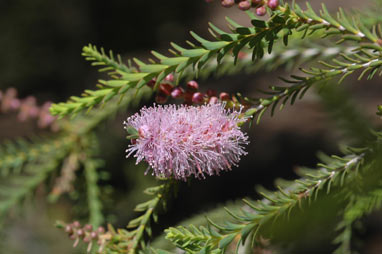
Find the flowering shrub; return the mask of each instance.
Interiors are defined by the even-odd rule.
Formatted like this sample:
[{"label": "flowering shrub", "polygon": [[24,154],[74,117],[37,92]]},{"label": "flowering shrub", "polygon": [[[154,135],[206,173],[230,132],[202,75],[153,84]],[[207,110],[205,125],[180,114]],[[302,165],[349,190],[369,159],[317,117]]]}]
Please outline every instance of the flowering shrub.
[{"label": "flowering shrub", "polygon": [[[0,152],[1,183],[0,194],[0,216],[6,216],[12,207],[45,183],[52,183],[49,200],[54,201],[77,188],[81,194],[86,193],[88,224],[59,222],[57,226],[64,229],[76,247],[81,242],[85,243],[88,252],[121,254],[150,253],[156,254],[177,253],[300,253],[302,242],[317,228],[322,229],[313,238],[319,235],[334,239],[331,250],[335,253],[351,254],[354,249],[362,249],[352,241],[357,237],[355,225],[371,212],[380,209],[382,202],[381,133],[376,122],[368,123],[358,112],[359,106],[351,104],[343,92],[338,92],[337,83],[342,83],[349,76],[370,80],[382,75],[382,32],[379,24],[382,1],[374,0],[376,8],[358,12],[360,19],[352,19],[342,8],[334,16],[324,4],[318,12],[308,2],[305,9],[293,1],[262,0],[221,0],[222,7],[236,7],[247,14],[251,25],[243,26],[228,18],[229,32],[209,23],[210,41],[191,31],[194,41],[183,47],[172,42],[168,56],[152,50],[153,58],[145,61],[135,58],[126,62],[91,45],[83,47],[83,56],[108,74],[106,80],[99,80],[96,90],[86,90],[79,96],[73,96],[66,102],[38,107],[33,96],[21,101],[16,96],[16,90],[12,89],[0,94],[2,113],[18,112],[19,121],[37,120],[40,128],[51,127],[52,131],[48,137],[4,143]],[[274,191],[258,187],[261,197],[209,212],[206,220],[197,215],[192,222],[164,229],[160,244],[152,241],[151,222],[158,222],[158,216],[181,182],[197,178],[203,180],[212,175],[219,180],[218,174],[239,165],[240,159],[245,155],[249,137],[240,129],[245,125],[250,128],[255,123],[259,124],[267,110],[272,117],[276,110],[303,98],[308,90],[321,98],[340,126],[340,130],[350,136],[355,145],[343,147],[343,155],[320,155],[321,162],[314,168],[299,168],[296,181],[278,180]],[[127,118],[124,125],[131,143],[126,150],[127,157],[136,157],[136,163],[145,162],[159,184],[144,191],[153,198],[137,205],[135,211],[142,214],[129,222],[126,228],[115,229],[104,215],[102,195],[103,191],[101,168],[105,165],[99,158],[99,151],[105,148],[98,144],[97,127],[108,118],[129,107],[138,110],[140,103],[152,104],[155,99],[154,106],[141,108],[139,112]],[[204,88],[202,79],[240,73],[284,69],[304,65],[308,66],[289,78],[282,78],[279,85],[272,84],[256,98],[240,93],[241,86],[233,84],[236,94]],[[382,106],[375,105],[376,116],[382,116]],[[79,171],[83,173],[82,181],[75,181]],[[235,186],[226,186],[231,192]]]}]

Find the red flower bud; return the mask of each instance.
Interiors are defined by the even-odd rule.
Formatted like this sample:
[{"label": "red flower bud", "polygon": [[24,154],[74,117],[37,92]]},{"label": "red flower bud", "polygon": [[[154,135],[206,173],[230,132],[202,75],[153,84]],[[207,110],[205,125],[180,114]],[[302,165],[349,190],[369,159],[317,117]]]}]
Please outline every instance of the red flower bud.
[{"label": "red flower bud", "polygon": [[69,234],[72,234],[73,232],[72,226],[70,225],[66,225],[65,228],[65,232]]},{"label": "red flower bud", "polygon": [[167,75],[164,80],[169,82],[173,82],[174,80],[174,75],[171,73]]},{"label": "red flower bud", "polygon": [[208,103],[211,104],[216,104],[218,102],[218,98],[215,96],[214,96],[210,98]]},{"label": "red flower bud", "polygon": [[15,110],[19,109],[19,108],[21,104],[20,100],[16,98],[15,98],[11,100],[9,105],[10,109]]},{"label": "red flower bud", "polygon": [[268,0],[268,3],[267,4],[270,9],[274,10],[278,7],[279,3],[279,1],[277,0]]},{"label": "red flower bud", "polygon": [[163,83],[159,85],[159,91],[165,95],[168,96],[172,95],[171,94],[172,89],[173,91],[173,86],[170,84]]},{"label": "red flower bud", "polygon": [[178,98],[182,97],[182,96],[184,92],[182,88],[177,87],[171,92],[171,96],[174,98]]},{"label": "red flower bud", "polygon": [[84,230],[87,231],[92,231],[93,227],[91,226],[93,225],[87,224],[84,226]]},{"label": "red flower bud", "polygon": [[248,1],[243,1],[239,3],[238,6],[240,10],[245,11],[250,9],[251,7],[251,3]]},{"label": "red flower bud", "polygon": [[77,236],[81,237],[85,235],[85,233],[83,229],[78,229],[80,230],[77,230],[76,234],[77,232]]},{"label": "red flower bud", "polygon": [[228,93],[222,92],[219,96],[220,100],[225,101],[231,100],[230,99],[230,95]]},{"label": "red flower bud", "polygon": [[101,234],[105,233],[105,228],[101,226],[99,228],[98,226],[97,232]]},{"label": "red flower bud", "polygon": [[197,92],[193,94],[192,98],[192,102],[194,103],[198,103],[198,104],[203,102],[204,101],[203,94],[199,92]]},{"label": "red flower bud", "polygon": [[233,0],[223,0],[221,3],[222,6],[228,8],[232,7],[235,3],[235,1]]},{"label": "red flower bud", "polygon": [[261,7],[256,8],[256,14],[259,16],[264,16],[266,14],[266,10],[265,6],[261,6]]},{"label": "red flower bud", "polygon": [[193,80],[191,82],[190,80],[187,84],[187,88],[192,91],[195,91],[199,89],[199,86],[197,82]]},{"label": "red flower bud", "polygon": [[81,227],[81,225],[79,221],[74,221],[72,224],[73,227],[77,228]]},{"label": "red flower bud", "polygon": [[93,231],[93,232],[90,233],[90,237],[93,239],[94,239],[98,238],[98,234],[97,233]]}]

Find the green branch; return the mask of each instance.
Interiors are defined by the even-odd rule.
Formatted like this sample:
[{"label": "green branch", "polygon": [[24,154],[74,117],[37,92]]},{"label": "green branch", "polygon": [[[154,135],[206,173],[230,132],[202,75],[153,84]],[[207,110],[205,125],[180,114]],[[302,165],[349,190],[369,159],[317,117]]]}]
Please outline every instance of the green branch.
[{"label": "green branch", "polygon": [[[250,74],[264,70],[270,72],[280,67],[284,67],[288,71],[299,65],[316,60],[327,60],[335,57],[342,53],[348,54],[355,50],[355,47],[346,47],[339,45],[332,47],[328,46],[324,46],[309,42],[307,43],[289,45],[289,50],[279,44],[274,46],[273,52],[270,54],[265,54],[263,58],[253,61],[249,51],[243,49],[243,53],[236,65],[233,58],[225,58],[219,63],[212,61],[205,65],[199,72],[199,78],[205,79],[211,76],[221,77],[227,75],[233,75],[242,72]],[[190,78],[194,76],[194,70],[191,68],[187,68],[184,73],[186,79]]]},{"label": "green branch", "polygon": [[1,168],[0,176],[5,177],[11,174],[21,174],[24,166],[29,163],[33,163],[39,160],[42,154],[46,154],[56,150],[60,150],[62,146],[66,146],[62,134],[57,136],[41,138],[35,138],[30,141],[20,138],[14,142],[9,141],[3,143],[0,147],[0,170]]},{"label": "green branch", "polygon": [[144,250],[146,247],[145,235],[151,237],[152,233],[150,225],[151,221],[157,222],[158,218],[157,214],[160,207],[166,205],[166,198],[174,182],[168,182],[166,183],[155,187],[151,187],[145,190],[145,193],[154,197],[154,198],[136,206],[135,211],[143,213],[142,215],[130,221],[127,227],[133,230],[118,229],[118,233],[112,230],[108,233],[109,237],[104,239],[101,243],[99,249],[99,253],[109,253],[113,251],[120,253],[138,254],[140,250]]},{"label": "green branch", "polygon": [[[351,41],[362,42],[359,48],[382,51],[381,42],[376,33],[370,31],[361,24],[359,26],[351,25],[341,8],[337,20],[328,13],[324,5],[318,16],[307,3],[308,8],[305,12],[295,3],[291,9],[288,3],[279,7],[268,21],[258,20],[253,14],[249,14],[253,27],[244,27],[227,18],[227,20],[233,33],[226,33],[210,23],[211,34],[215,37],[215,41],[209,41],[192,32],[190,33],[202,46],[197,46],[190,42],[191,49],[187,49],[173,43],[170,51],[174,56],[168,57],[154,51],[151,52],[158,60],[150,59],[149,65],[134,57],[134,61],[140,71],[133,72],[109,65],[119,74],[117,79],[105,81],[101,79],[98,91],[86,90],[82,97],[73,97],[66,103],[54,104],[51,108],[51,114],[62,116],[80,111],[86,108],[91,108],[100,103],[105,103],[118,95],[122,95],[132,88],[141,89],[151,80],[156,79],[155,89],[168,74],[173,72],[178,73],[180,79],[184,70],[191,66],[197,70],[201,70],[211,59],[216,59],[218,63],[228,54],[232,54],[236,62],[240,52],[245,46],[253,50],[252,59],[264,57],[264,47],[268,47],[268,53],[272,52],[273,44],[281,36],[286,45],[289,37],[293,31],[303,31],[311,33],[323,29],[325,36],[340,35],[340,42]],[[86,56],[101,62],[106,62],[96,59],[103,55],[90,46],[86,48]]]},{"label": "green branch", "polygon": [[117,80],[117,76],[121,73],[131,73],[134,69],[127,66],[123,63],[120,54],[117,55],[117,60],[115,60],[113,52],[110,50],[108,56],[102,47],[99,52],[96,46],[90,45],[83,47],[82,54],[87,61],[91,61],[93,66],[97,66],[102,67],[98,70],[101,72],[107,72],[111,77],[115,77]]},{"label": "green branch", "polygon": [[84,168],[86,181],[87,191],[87,195],[89,211],[89,223],[95,227],[99,226],[104,222],[104,218],[102,212],[102,204],[100,200],[100,190],[98,186],[98,179],[97,168],[104,163],[102,161],[98,161],[90,158],[84,160]]},{"label": "green branch", "polygon": [[368,73],[368,79],[374,78],[374,76],[382,66],[382,58],[377,55],[372,54],[366,51],[361,52],[365,55],[357,54],[350,54],[352,55],[341,54],[345,61],[333,60],[334,64],[329,64],[325,62],[320,62],[328,69],[312,68],[309,70],[301,70],[309,76],[290,76],[294,79],[290,80],[283,79],[285,82],[293,84],[289,87],[275,86],[271,86],[271,91],[265,93],[271,95],[266,98],[254,99],[244,98],[245,101],[256,106],[247,110],[245,114],[247,116],[252,116],[257,115],[257,124],[261,119],[261,118],[267,109],[271,108],[271,115],[273,115],[277,106],[281,101],[280,110],[285,106],[288,101],[293,105],[297,98],[301,99],[309,88],[314,84],[330,80],[336,77],[340,77],[339,82],[340,83],[348,76],[358,70],[362,71],[358,78],[360,79]]},{"label": "green branch", "polygon": [[4,216],[9,209],[22,199],[29,194],[48,177],[48,175],[60,165],[61,160],[67,156],[75,141],[72,135],[68,137],[64,137],[60,140],[55,140],[56,144],[55,149],[48,152],[37,161],[33,163],[28,163],[23,170],[23,173],[19,175],[12,175],[0,180],[1,184],[0,191],[0,216]]},{"label": "green branch", "polygon": [[241,214],[235,214],[227,210],[239,223],[233,223],[227,222],[223,225],[218,225],[211,221],[208,229],[201,227],[196,232],[194,226],[187,230],[183,227],[177,228],[170,228],[166,230],[166,238],[171,241],[178,247],[185,250],[189,253],[193,253],[198,251],[219,249],[223,252],[234,239],[239,239],[236,243],[238,248],[240,244],[244,244],[249,235],[252,234],[252,242],[256,241],[259,231],[268,223],[284,215],[288,218],[292,209],[297,206],[305,199],[315,199],[321,190],[329,192],[333,184],[343,183],[346,174],[358,170],[364,161],[365,153],[357,154],[354,154],[341,158],[333,156],[329,164],[319,164],[320,168],[317,170],[305,170],[302,178],[285,187],[279,187],[279,192],[272,192],[264,191],[260,193],[265,199],[254,202],[244,201],[252,211],[248,213],[248,209],[243,209]]},{"label": "green branch", "polygon": [[[277,235],[276,225],[291,219],[291,213],[297,211],[296,207],[308,206],[318,202],[317,198],[333,200],[331,205],[336,204],[340,207],[348,202],[350,208],[345,214],[347,222],[353,221],[367,211],[370,211],[381,205],[380,189],[381,185],[381,173],[380,168],[382,164],[380,160],[382,133],[373,133],[377,139],[367,147],[359,149],[348,148],[347,152],[351,154],[341,158],[337,156],[327,157],[322,157],[323,163],[318,164],[318,170],[302,169],[298,172],[303,177],[291,183],[283,180],[278,187],[279,191],[271,192],[264,189],[259,192],[265,198],[254,202],[244,200],[247,206],[240,212],[227,211],[236,221],[235,223],[229,222],[219,225],[209,220],[209,228],[201,227],[196,230],[194,226],[187,227],[170,228],[166,230],[166,238],[173,242],[176,246],[184,250],[188,253],[204,252],[209,253],[221,253],[234,243],[236,244],[236,253],[241,244],[245,243],[250,237],[252,245],[257,242],[260,236],[268,238]],[[362,196],[366,198],[366,203],[364,199],[354,206],[348,199],[352,196]],[[378,194],[373,196],[364,193],[376,193]],[[333,212],[339,210],[334,208]],[[331,192],[335,193],[329,196]]]}]

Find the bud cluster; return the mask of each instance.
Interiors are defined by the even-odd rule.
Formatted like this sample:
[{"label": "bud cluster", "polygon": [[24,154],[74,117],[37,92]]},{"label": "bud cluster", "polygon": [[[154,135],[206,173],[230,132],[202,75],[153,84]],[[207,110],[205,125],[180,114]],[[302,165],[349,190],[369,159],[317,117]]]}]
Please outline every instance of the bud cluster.
[{"label": "bud cluster", "polygon": [[[266,6],[270,8],[271,10],[275,10],[279,5],[279,0],[221,0],[221,5],[224,7],[229,8],[235,5],[237,5],[238,8],[243,11],[246,11],[252,8],[255,8],[255,11],[258,16],[264,16],[266,13]],[[206,2],[211,2],[214,0],[206,0]]]},{"label": "bud cluster", "polygon": [[[216,91],[211,89],[208,90],[204,93],[199,90],[199,85],[196,81],[192,80],[187,82],[185,87],[177,86],[173,85],[174,78],[173,74],[169,74],[164,80],[164,82],[159,84],[158,88],[158,92],[155,98],[156,102],[162,104],[166,103],[169,98],[178,99],[183,100],[183,103],[189,105],[199,105],[207,103],[214,104],[223,101],[231,101],[231,97],[227,92],[222,92],[218,95]],[[155,84],[155,80],[153,78],[147,85],[153,88]]]},{"label": "bud cluster", "polygon": [[88,251],[89,253],[92,249],[94,241],[95,242],[101,247],[104,243],[104,237],[107,233],[108,235],[107,231],[105,234],[105,228],[103,227],[99,227],[95,230],[94,231],[92,225],[88,224],[86,224],[82,227],[80,223],[81,222],[75,221],[74,222],[70,224],[66,224],[65,228],[65,232],[69,235],[70,239],[74,240],[75,241],[73,245],[73,248],[77,246],[80,240],[84,241],[83,242],[88,244],[87,252]]},{"label": "bud cluster", "polygon": [[44,103],[42,106],[38,106],[36,102],[36,98],[32,96],[28,96],[28,97],[22,100],[17,97],[17,90],[14,88],[8,88],[4,93],[0,90],[0,112],[8,113],[9,112],[18,112],[18,118],[21,122],[31,119],[37,119],[37,123],[39,128],[45,128],[50,126],[53,131],[57,131],[58,127],[55,123],[56,118],[50,114],[49,109],[52,103],[48,102]]}]

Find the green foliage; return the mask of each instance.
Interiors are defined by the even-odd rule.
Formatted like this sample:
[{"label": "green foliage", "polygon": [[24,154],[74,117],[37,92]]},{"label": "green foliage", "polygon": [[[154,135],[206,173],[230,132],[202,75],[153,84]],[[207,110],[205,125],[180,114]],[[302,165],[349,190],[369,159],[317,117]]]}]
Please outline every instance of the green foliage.
[{"label": "green foliage", "polygon": [[[145,63],[138,59],[134,58],[137,70],[116,63],[112,57],[108,58],[103,52],[98,52],[96,48],[91,46],[84,48],[84,54],[89,60],[93,60],[96,65],[100,64],[108,66],[106,70],[114,69],[114,78],[108,81],[100,80],[99,90],[86,90],[82,97],[71,97],[70,102],[52,105],[51,114],[62,116],[80,111],[86,108],[91,108],[100,103],[105,103],[118,95],[122,96],[129,90],[133,88],[140,89],[155,77],[156,82],[154,90],[168,74],[174,72],[178,74],[179,80],[186,68],[196,68],[195,74],[214,58],[219,64],[225,55],[232,54],[236,63],[240,53],[245,46],[252,50],[252,59],[264,57],[264,48],[268,48],[268,53],[272,52],[274,43],[279,37],[283,38],[284,44],[288,45],[288,39],[293,31],[302,31],[312,33],[320,30],[324,31],[324,36],[340,35],[340,43],[347,41],[355,41],[359,46],[359,50],[371,49],[379,52],[382,51],[379,38],[377,33],[368,29],[360,23],[356,25],[351,24],[341,8],[336,19],[331,16],[324,5],[318,16],[308,4],[305,12],[296,3],[291,7],[286,4],[273,13],[272,17],[267,21],[258,20],[253,14],[248,13],[253,27],[243,27],[227,17],[228,23],[231,29],[231,33],[224,32],[210,23],[211,33],[215,40],[211,41],[205,39],[193,32],[190,33],[201,46],[197,46],[189,41],[190,50],[173,43],[170,51],[174,56],[168,57],[154,51],[151,52],[158,60],[149,59],[150,63]],[[344,78],[358,68],[378,69],[381,63],[378,57],[373,55],[368,58],[357,59],[346,59],[347,63],[339,62],[329,70],[313,69],[311,73],[317,80],[322,80],[323,71],[328,78],[344,73]]]},{"label": "green foliage", "polygon": [[332,242],[339,245],[334,253],[338,254],[342,253],[351,254],[352,233],[354,221],[355,222],[360,219],[365,215],[377,209],[381,209],[382,199],[382,191],[380,184],[379,187],[369,192],[358,195],[351,196],[348,204],[344,211],[343,219],[338,225],[336,229],[342,231]]},{"label": "green foliage", "polygon": [[[51,174],[61,168],[62,162],[72,154],[77,154],[80,158],[82,155],[82,163],[84,167],[87,189],[90,220],[95,226],[103,223],[103,216],[101,212],[101,204],[99,198],[99,188],[97,183],[98,175],[96,169],[102,165],[94,156],[97,140],[94,131],[99,127],[101,123],[115,115],[119,110],[127,108],[129,106],[135,106],[150,93],[147,88],[136,94],[131,91],[119,105],[112,104],[105,107],[101,110],[95,110],[86,115],[80,115],[74,120],[70,122],[63,120],[61,121],[62,129],[59,134],[51,137],[39,138],[35,138],[30,142],[23,139],[20,139],[15,142],[6,142],[2,145],[0,153],[1,168],[0,185],[0,216],[4,217],[11,208],[26,197],[31,195],[37,187],[45,182]],[[55,201],[60,195],[54,194],[54,188],[49,200]]]},{"label": "green foliage", "polygon": [[94,142],[89,142],[88,146],[88,150],[85,155],[86,157],[82,159],[84,166],[85,175],[87,190],[87,195],[89,211],[89,223],[95,227],[102,225],[104,221],[104,218],[102,212],[102,204],[100,198],[100,189],[98,185],[99,175],[98,177],[97,169],[104,165],[103,161],[101,160],[94,159],[94,156],[98,154],[99,147],[98,146],[96,137],[89,139]]},{"label": "green foliage", "polygon": [[10,141],[3,143],[0,148],[0,156],[1,160],[0,164],[1,170],[1,176],[5,177],[11,174],[20,174],[25,164],[36,162],[40,159],[41,154],[45,154],[60,149],[63,144],[62,142],[63,138],[61,135],[57,137],[51,137],[39,138],[35,137],[30,141],[20,138],[14,142]]},{"label": "green foliage", "polygon": [[[345,47],[342,45],[332,46],[313,43],[314,39],[321,39],[311,36],[311,40],[305,41],[298,40],[302,33],[297,33],[290,41],[286,49],[280,42],[276,42],[273,50],[271,54],[265,53],[264,57],[260,59],[252,60],[249,50],[243,49],[242,55],[236,63],[235,63],[233,58],[223,58],[220,63],[212,61],[205,65],[199,72],[199,78],[205,79],[212,76],[219,78],[228,75],[232,75],[241,73],[245,73],[249,74],[256,73],[263,71],[271,72],[276,70],[281,67],[285,68],[288,71],[292,71],[294,67],[310,62],[317,59],[322,60],[326,60],[331,59],[341,53],[349,54],[356,47]],[[189,68],[183,74],[186,79],[191,79],[194,75],[193,70]]]},{"label": "green foliage", "polygon": [[84,47],[83,50],[82,56],[84,56],[86,61],[92,61],[92,66],[96,66],[103,67],[98,70],[101,72],[106,72],[112,77],[116,77],[121,73],[119,72],[126,73],[132,72],[132,69],[128,67],[124,64],[123,63],[120,55],[117,55],[118,62],[114,58],[113,52],[110,49],[109,54],[110,55],[105,54],[105,52],[103,48],[102,47],[100,51],[98,51],[97,47],[90,44],[89,45]]},{"label": "green foliage", "polygon": [[[48,150],[40,150],[45,154],[38,154],[39,157],[31,162],[22,167],[22,171],[14,174],[8,174],[0,178],[0,216],[4,217],[10,208],[11,208],[28,195],[32,193],[37,186],[46,180],[50,173],[59,167],[61,161],[68,153],[74,142],[73,137],[69,136],[69,137],[62,136],[58,139],[52,140],[51,144],[54,145]],[[37,149],[39,149],[41,145],[37,144]],[[29,149],[33,151],[33,148]]]},{"label": "green foliage", "polygon": [[[220,225],[210,221],[208,229],[202,227],[198,229],[193,226],[188,227],[168,228],[166,238],[170,240],[178,247],[189,253],[204,251],[210,253],[217,253],[224,252],[235,238],[236,250],[247,240],[251,242],[252,246],[258,242],[260,236],[265,237],[276,234],[275,228],[280,221],[288,221],[299,206],[303,207],[305,203],[317,202],[317,197],[329,195],[335,189],[334,194],[347,190],[342,194],[349,195],[355,191],[365,194],[365,190],[374,193],[381,193],[375,188],[380,188],[379,171],[380,162],[375,162],[380,153],[380,139],[382,134],[378,133],[378,140],[372,149],[348,149],[349,155],[341,158],[336,156],[330,157],[326,156],[322,158],[325,163],[319,163],[317,170],[302,168],[298,172],[303,177],[293,182],[281,181],[277,187],[280,191],[272,192],[262,189],[259,193],[265,198],[254,202],[244,200],[247,207],[242,209],[240,213],[228,212],[236,222],[232,223],[227,221]],[[367,200],[358,201],[357,197],[353,196],[349,204],[348,212],[345,212],[346,220],[352,222],[366,212],[380,205],[380,196],[370,195],[365,195]],[[340,201],[345,196],[336,194],[330,197]],[[375,175],[370,176],[372,170]],[[370,159],[367,163],[364,158]],[[352,204],[357,200],[357,205]]]},{"label": "green foliage", "polygon": [[116,231],[110,227],[109,232],[110,237],[101,242],[99,249],[101,253],[127,253],[132,254],[139,253],[140,250],[145,250],[147,246],[146,247],[145,235],[152,237],[151,221],[158,222],[158,213],[161,207],[166,208],[166,199],[174,183],[171,180],[165,183],[155,187],[146,188],[145,193],[154,197],[150,200],[137,205],[135,209],[136,212],[142,213],[140,216],[130,221],[127,226],[130,230],[120,229]]},{"label": "green foliage", "polygon": [[369,142],[373,140],[373,136],[369,130],[372,129],[372,125],[369,119],[364,116],[350,96],[347,91],[342,88],[338,86],[332,85],[328,85],[319,90],[318,95],[320,96],[323,103],[328,113],[338,127],[338,130],[343,134],[344,138],[347,138],[351,144],[364,145]]},{"label": "green foliage", "polygon": [[265,93],[271,95],[266,98],[254,99],[244,98],[246,102],[256,105],[245,113],[248,117],[257,114],[257,124],[265,112],[270,107],[272,116],[279,103],[281,104],[279,108],[281,111],[289,100],[291,105],[293,105],[296,99],[301,99],[312,85],[321,82],[326,82],[340,76],[339,83],[340,83],[348,76],[357,70],[362,70],[359,79],[369,72],[368,79],[372,79],[382,65],[382,61],[380,60],[379,56],[364,50],[359,53],[353,53],[349,55],[344,54],[340,54],[345,60],[341,61],[334,59],[335,65],[324,62],[320,63],[328,68],[323,69],[312,67],[308,70],[301,69],[308,76],[300,76],[292,75],[290,80],[284,78],[283,80],[291,85],[287,87],[283,86],[271,86],[271,91]]},{"label": "green foliage", "polygon": [[[246,209],[242,209],[240,213],[234,213],[227,210],[232,217],[238,221],[237,223],[225,222],[224,225],[219,225],[211,221],[208,230],[201,229],[207,236],[203,238],[199,237],[197,232],[192,228],[184,235],[185,229],[171,228],[167,230],[167,239],[171,240],[180,248],[190,253],[193,253],[201,249],[195,249],[193,243],[189,239],[191,236],[199,240],[197,246],[203,246],[204,250],[213,252],[212,250],[220,249],[223,252],[236,237],[241,237],[236,243],[238,249],[240,245],[244,243],[251,234],[251,240],[252,246],[255,244],[260,233],[275,220],[282,218],[288,218],[290,214],[302,201],[307,200],[311,203],[317,198],[318,193],[324,191],[329,193],[333,185],[344,185],[344,180],[346,175],[357,171],[363,162],[364,153],[358,155],[354,154],[342,158],[334,156],[325,158],[328,164],[319,164],[320,168],[318,170],[306,169],[301,169],[299,172],[303,177],[291,183],[286,181],[279,183],[277,192],[273,192],[262,190],[260,193],[265,199],[254,202],[243,200],[251,210],[250,212]],[[179,234],[179,230],[184,233]]]}]

